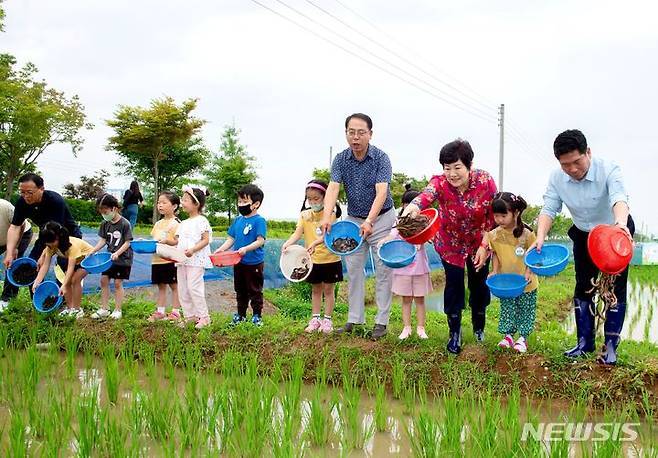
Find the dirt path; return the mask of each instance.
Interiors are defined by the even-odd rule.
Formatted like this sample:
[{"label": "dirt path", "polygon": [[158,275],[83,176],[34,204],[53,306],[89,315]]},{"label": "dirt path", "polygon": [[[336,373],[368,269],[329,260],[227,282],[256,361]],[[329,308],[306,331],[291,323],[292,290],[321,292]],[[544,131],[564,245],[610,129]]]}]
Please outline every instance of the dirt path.
[{"label": "dirt path", "polygon": [[[229,280],[218,280],[205,282],[206,299],[210,312],[214,312],[232,315],[236,310],[236,298],[233,286],[233,282]],[[126,296],[133,297],[139,297],[146,301],[155,302],[157,295],[157,289],[154,285],[149,287],[139,287],[126,289]],[[267,315],[272,314],[277,312],[277,308],[265,299],[263,309],[263,314]],[[247,311],[250,315],[251,310]]]}]

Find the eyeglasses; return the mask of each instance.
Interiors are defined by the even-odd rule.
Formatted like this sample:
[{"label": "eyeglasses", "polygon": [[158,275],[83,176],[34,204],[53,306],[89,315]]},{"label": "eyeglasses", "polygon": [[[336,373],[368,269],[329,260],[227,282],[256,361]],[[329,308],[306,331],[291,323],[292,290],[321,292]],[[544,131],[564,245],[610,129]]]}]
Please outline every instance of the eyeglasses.
[{"label": "eyeglasses", "polygon": [[19,195],[24,197],[25,196],[30,196],[30,197],[36,194],[38,190],[19,190]]},{"label": "eyeglasses", "polygon": [[361,137],[366,135],[371,131],[367,130],[361,130],[348,129],[346,132],[347,136],[352,137]]}]

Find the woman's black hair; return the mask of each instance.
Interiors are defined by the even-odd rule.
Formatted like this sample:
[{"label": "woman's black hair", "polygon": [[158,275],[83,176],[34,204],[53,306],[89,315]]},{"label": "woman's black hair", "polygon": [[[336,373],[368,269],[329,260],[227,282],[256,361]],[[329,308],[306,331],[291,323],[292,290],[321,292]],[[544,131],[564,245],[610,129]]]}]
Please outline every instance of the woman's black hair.
[{"label": "woman's black hair", "polygon": [[522,197],[509,192],[499,192],[494,197],[492,204],[492,212],[495,214],[506,214],[509,212],[513,212],[518,211],[516,226],[513,231],[514,238],[520,238],[525,228],[527,227],[523,222],[521,217],[523,212],[527,207],[527,203]]},{"label": "woman's black hair", "polygon": [[104,193],[97,198],[96,203],[97,209],[106,208],[112,209],[113,208],[121,208],[120,204],[117,198],[112,195],[108,193]]},{"label": "woman's black hair", "polygon": [[[174,211],[175,214],[180,208],[180,199],[177,194],[171,191],[166,190],[159,193],[159,197],[164,196],[171,204],[176,206],[176,209]],[[157,206],[157,201],[156,204]]]},{"label": "woman's black hair", "polygon": [[402,196],[401,199],[401,203],[404,204],[408,204],[412,202],[414,198],[418,196],[420,193],[419,191],[412,189],[412,187],[410,183],[406,183],[405,186],[405,191]]},{"label": "woman's black hair", "polygon": [[[405,191],[402,196],[401,199],[401,206],[404,206],[404,204],[408,204],[412,202],[414,198],[416,198],[420,193],[419,191],[412,189],[411,184],[406,182],[405,187]],[[403,211],[401,207],[400,211],[400,215],[401,215]]]},{"label": "woman's black hair", "polygon": [[[191,188],[193,195],[193,199],[197,202],[199,206],[198,210],[200,214],[201,213],[206,203],[206,197],[210,195],[211,194],[207,191],[208,190],[204,191],[200,188],[192,187]],[[187,192],[189,195],[189,191],[184,191]]]},{"label": "woman's black hair", "polygon": [[58,242],[58,248],[61,253],[66,253],[71,246],[71,243],[69,239],[69,232],[64,226],[54,221],[50,221],[39,231],[39,240],[44,243],[51,243]]},{"label": "woman's black hair", "polygon": [[[314,189],[321,193],[325,196],[328,185],[325,181],[319,180],[314,179],[309,181],[305,190],[311,188],[309,189]],[[338,202],[337,201],[335,210],[336,218],[340,218],[342,215],[342,211]],[[304,211],[310,208],[306,206],[306,193],[301,207],[301,211]],[[324,191],[314,186],[309,186],[313,184],[318,185],[324,187],[325,191]]]},{"label": "woman's black hair", "polygon": [[141,194],[139,185],[137,181],[135,180],[133,180],[130,184],[129,188],[133,195],[139,195]]},{"label": "woman's black hair", "polygon": [[469,171],[474,157],[474,153],[471,146],[468,141],[459,138],[443,146],[440,152],[439,157],[440,164],[444,166],[448,164],[452,164],[460,160]]}]

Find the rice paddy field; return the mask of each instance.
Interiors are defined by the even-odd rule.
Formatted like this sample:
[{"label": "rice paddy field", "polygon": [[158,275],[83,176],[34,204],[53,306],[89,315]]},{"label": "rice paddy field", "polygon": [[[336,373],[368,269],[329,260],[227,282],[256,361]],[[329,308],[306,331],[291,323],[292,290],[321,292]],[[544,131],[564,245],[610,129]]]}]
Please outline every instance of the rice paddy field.
[{"label": "rice paddy field", "polygon": [[[369,326],[352,337],[303,333],[310,312],[309,291],[303,284],[266,291],[266,297],[279,311],[265,317],[262,329],[246,323],[232,329],[229,316],[213,315],[213,324],[202,331],[146,321],[154,305],[135,295],[124,306],[124,319],[117,322],[72,321],[34,312],[25,290],[0,318],[0,448],[5,456],[164,456],[298,457],[381,456],[441,457],[445,456],[658,457],[658,348],[654,342],[657,267],[642,266],[631,268],[627,334],[620,347],[618,367],[601,367],[592,357],[574,362],[562,357],[562,351],[576,341],[569,324],[573,270],[541,282],[536,332],[530,337],[528,354],[520,355],[496,348],[498,305],[495,300],[489,308],[485,343],[474,343],[467,311],[464,321],[464,351],[456,357],[446,352],[447,327],[442,312],[428,313],[428,340],[397,341],[401,326],[399,306],[394,306],[388,336],[377,342],[367,339],[375,308],[368,307]],[[334,320],[340,326],[346,317],[345,291],[341,288]],[[89,294],[82,305],[93,311],[99,297]],[[441,290],[441,272],[432,279]]]}]

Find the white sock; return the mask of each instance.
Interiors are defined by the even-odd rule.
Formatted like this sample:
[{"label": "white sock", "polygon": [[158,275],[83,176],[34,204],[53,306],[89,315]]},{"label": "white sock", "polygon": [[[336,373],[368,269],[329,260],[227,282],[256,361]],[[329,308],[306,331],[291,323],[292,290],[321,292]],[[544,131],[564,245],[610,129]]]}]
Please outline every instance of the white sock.
[{"label": "white sock", "polygon": [[312,318],[317,318],[318,320],[321,316],[321,314],[314,314],[313,313]]},{"label": "white sock", "polygon": [[165,307],[157,307],[157,312],[163,314],[165,313]]}]

